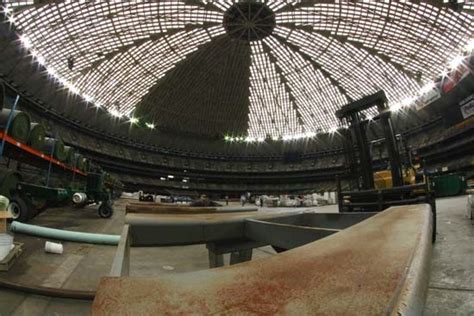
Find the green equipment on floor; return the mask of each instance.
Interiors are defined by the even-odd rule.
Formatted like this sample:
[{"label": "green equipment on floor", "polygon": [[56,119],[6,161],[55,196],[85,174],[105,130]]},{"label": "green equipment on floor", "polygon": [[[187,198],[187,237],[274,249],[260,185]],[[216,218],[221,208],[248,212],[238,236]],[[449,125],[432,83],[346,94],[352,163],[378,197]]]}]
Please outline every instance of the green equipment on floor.
[{"label": "green equipment on floor", "polygon": [[0,125],[4,127],[8,126],[7,134],[12,137],[21,143],[27,143],[30,132],[30,117],[27,113],[20,111],[8,109],[4,109],[0,111]]},{"label": "green equipment on floor", "polygon": [[464,194],[467,187],[465,175],[461,173],[452,173],[450,174],[446,174],[433,177],[432,180],[431,185],[434,190],[437,197],[454,196]]}]

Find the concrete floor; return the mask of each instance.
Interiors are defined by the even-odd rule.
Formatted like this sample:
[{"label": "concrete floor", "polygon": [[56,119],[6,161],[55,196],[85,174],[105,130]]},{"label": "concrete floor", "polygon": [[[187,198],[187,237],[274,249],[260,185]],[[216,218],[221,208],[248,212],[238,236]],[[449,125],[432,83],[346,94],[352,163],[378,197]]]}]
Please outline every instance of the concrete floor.
[{"label": "concrete floor", "polygon": [[[438,200],[438,239],[433,254],[430,286],[424,315],[474,315],[474,226],[465,218],[466,196]],[[9,272],[0,272],[0,278],[27,284],[85,290],[95,290],[101,277],[109,272],[116,247],[64,242],[64,255],[47,254],[43,251],[45,239],[17,234],[14,241],[25,243],[25,251]],[[204,245],[157,248],[132,248],[131,275],[142,276],[152,276],[208,269],[207,252]],[[30,223],[44,226],[71,230],[115,234],[120,234],[124,219],[124,201],[117,201],[115,207],[116,211],[112,219],[99,219],[95,207],[89,207],[85,209],[63,208],[49,210],[36,217]],[[8,290],[0,290],[0,315],[88,315],[91,301],[56,299],[40,296],[30,295]],[[254,250],[254,259],[267,257],[276,254],[270,246]],[[337,212],[336,206],[315,208],[321,212]],[[303,209],[291,209],[298,211]]]}]

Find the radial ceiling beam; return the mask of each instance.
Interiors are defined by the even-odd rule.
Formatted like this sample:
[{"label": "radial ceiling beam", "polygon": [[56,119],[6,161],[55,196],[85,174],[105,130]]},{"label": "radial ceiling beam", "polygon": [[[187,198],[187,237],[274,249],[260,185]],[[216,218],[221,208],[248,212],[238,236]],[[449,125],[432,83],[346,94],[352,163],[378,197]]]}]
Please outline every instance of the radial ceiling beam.
[{"label": "radial ceiling beam", "polygon": [[171,29],[164,33],[160,33],[150,34],[148,38],[139,39],[130,44],[121,47],[116,50],[103,55],[103,58],[94,62],[88,67],[82,69],[76,74],[71,78],[84,75],[98,67],[103,63],[111,60],[118,55],[124,53],[128,53],[132,49],[141,45],[149,41],[157,41],[161,39],[166,36],[172,36],[180,32],[185,31],[191,31],[195,29],[208,28],[219,24],[213,23],[206,23],[202,25],[191,25],[184,28],[175,29]]},{"label": "radial ceiling beam", "polygon": [[[311,7],[316,4],[320,4],[324,3],[331,4],[336,4],[335,0],[317,0],[319,1],[312,0],[302,1],[298,3],[292,4],[294,3],[289,3],[274,12],[277,13],[284,11],[288,12],[297,10],[301,8],[306,8]],[[453,9],[455,8],[453,3],[446,3],[442,0],[423,0],[425,1],[417,0],[408,1],[414,4],[419,4],[424,3],[440,8],[447,7]],[[457,0],[456,2],[462,10],[463,3]],[[352,2],[356,5],[356,0]]]},{"label": "radial ceiling beam", "polygon": [[278,40],[281,44],[285,45],[295,52],[301,55],[303,59],[307,61],[312,65],[315,70],[320,71],[322,75],[326,78],[337,88],[340,93],[346,97],[349,102],[352,102],[353,100],[339,81],[333,78],[331,74],[322,68],[322,66],[313,59],[307,54],[304,52],[297,46],[289,42],[284,38],[276,34],[272,34],[273,37]]},{"label": "radial ceiling beam", "polygon": [[[200,7],[206,10],[211,11],[218,13],[223,13],[223,12],[220,8],[216,7],[213,3],[210,2],[206,3],[201,2],[203,1],[197,0],[184,0],[183,3],[187,5],[199,6]],[[215,10],[216,9],[218,10]]]},{"label": "radial ceiling beam", "polygon": [[278,65],[276,57],[271,53],[271,50],[264,41],[262,44],[263,51],[268,55],[269,60],[275,67],[276,72],[279,76],[281,82],[284,87],[286,92],[288,93],[289,99],[290,100],[294,110],[295,110],[297,119],[298,119],[298,122],[303,128],[305,124],[302,119],[302,114],[300,113],[298,105],[292,91],[287,82],[287,80],[284,76],[284,72],[282,68]]},{"label": "radial ceiling beam", "polygon": [[377,49],[364,46],[362,43],[349,39],[348,36],[344,36],[333,34],[329,31],[324,31],[316,30],[311,26],[300,26],[293,23],[281,23],[280,26],[286,27],[293,30],[298,30],[304,32],[311,32],[316,33],[330,40],[335,40],[342,44],[348,43],[355,47],[368,53],[381,59],[382,61],[391,65],[396,69],[404,74],[410,78],[418,81],[417,75],[408,70],[401,64],[393,61],[391,57],[378,51]]},{"label": "radial ceiling beam", "polygon": [[34,9],[38,9],[45,6],[59,4],[65,1],[63,0],[36,0],[31,4],[27,4],[23,5],[13,6],[13,3],[20,3],[23,1],[6,1],[5,0],[4,5],[9,5],[12,10],[16,13],[19,13],[26,10]]}]

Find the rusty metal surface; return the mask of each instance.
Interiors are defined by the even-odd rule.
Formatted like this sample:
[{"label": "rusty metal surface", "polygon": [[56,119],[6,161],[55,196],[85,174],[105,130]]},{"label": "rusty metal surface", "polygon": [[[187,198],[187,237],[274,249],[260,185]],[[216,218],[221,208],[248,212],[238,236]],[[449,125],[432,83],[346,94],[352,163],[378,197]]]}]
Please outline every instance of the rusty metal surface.
[{"label": "rusty metal surface", "polygon": [[[417,205],[391,208],[347,229],[323,239],[269,258],[217,269],[152,278],[138,277],[102,278],[92,309],[92,315],[122,315],[195,314],[200,315],[219,314],[360,315],[396,314],[401,311],[403,315],[421,313],[424,297],[422,291],[428,272],[423,270],[429,260],[431,232],[431,213],[428,205]],[[410,310],[402,307],[417,302]]]}]

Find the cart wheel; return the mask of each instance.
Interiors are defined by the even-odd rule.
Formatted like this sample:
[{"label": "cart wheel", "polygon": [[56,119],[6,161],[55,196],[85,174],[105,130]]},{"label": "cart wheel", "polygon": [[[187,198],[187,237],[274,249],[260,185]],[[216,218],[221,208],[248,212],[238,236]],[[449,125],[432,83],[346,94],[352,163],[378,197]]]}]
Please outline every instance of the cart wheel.
[{"label": "cart wheel", "polygon": [[102,202],[98,210],[99,216],[102,218],[110,218],[113,214],[113,209],[111,204],[107,202]]},{"label": "cart wheel", "polygon": [[10,203],[8,207],[8,209],[12,215],[12,219],[15,220],[22,222],[27,222],[29,218],[30,212],[31,214],[30,209],[27,202],[21,197],[17,195],[14,195],[10,201]]}]

